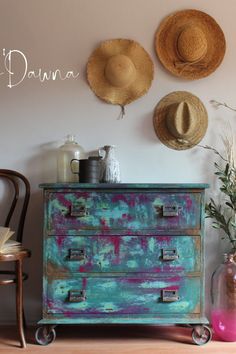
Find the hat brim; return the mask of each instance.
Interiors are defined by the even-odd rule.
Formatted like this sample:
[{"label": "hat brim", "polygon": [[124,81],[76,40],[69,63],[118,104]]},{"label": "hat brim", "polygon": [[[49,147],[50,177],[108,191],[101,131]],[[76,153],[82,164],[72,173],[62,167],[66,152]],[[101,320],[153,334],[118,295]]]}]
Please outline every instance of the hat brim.
[{"label": "hat brim", "polygon": [[[121,105],[125,105],[135,100],[145,94],[150,89],[154,74],[154,68],[153,63],[148,53],[137,42],[126,39],[115,39],[102,42],[102,44],[93,52],[88,61],[87,66],[87,79],[91,88],[99,98],[109,103]],[[119,54],[127,55],[132,61],[136,69],[136,75],[134,81],[129,85],[123,88],[114,87],[109,83],[104,74],[107,61],[110,57]]]},{"label": "hat brim", "polygon": [[[197,10],[185,10],[174,13],[163,20],[156,33],[155,44],[156,52],[159,59],[166,69],[176,76],[182,77],[191,80],[199,79],[207,76],[214,72],[221,63],[225,55],[226,45],[224,34],[222,30],[215,20],[212,17],[205,13]],[[181,29],[185,26],[193,24],[198,27],[205,34],[207,42],[207,50],[205,55],[198,63],[191,65],[184,65],[180,66],[176,65],[180,59],[176,51],[176,42]]]},{"label": "hat brim", "polygon": [[[154,112],[153,121],[154,129],[157,136],[163,144],[170,148],[177,150],[185,150],[191,148],[196,145],[201,141],[205,134],[208,126],[208,117],[207,112],[205,107],[198,97],[188,92],[184,91],[177,91],[169,94],[161,99],[157,105]],[[168,129],[166,122],[167,117],[168,107],[173,104],[179,103],[184,101],[190,103],[193,107],[196,113],[198,121],[198,128],[194,134],[188,139],[188,143],[184,143],[180,141],[173,136]]]}]

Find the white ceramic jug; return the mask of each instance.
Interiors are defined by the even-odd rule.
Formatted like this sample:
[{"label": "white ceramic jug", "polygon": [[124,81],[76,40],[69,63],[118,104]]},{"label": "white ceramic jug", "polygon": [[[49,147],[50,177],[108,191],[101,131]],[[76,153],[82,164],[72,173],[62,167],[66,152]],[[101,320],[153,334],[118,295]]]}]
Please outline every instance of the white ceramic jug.
[{"label": "white ceramic jug", "polygon": [[99,149],[99,154],[102,158],[101,163],[101,179],[100,177],[101,182],[108,183],[117,183],[121,182],[119,161],[115,158],[115,146],[113,145],[105,145],[103,148]]}]

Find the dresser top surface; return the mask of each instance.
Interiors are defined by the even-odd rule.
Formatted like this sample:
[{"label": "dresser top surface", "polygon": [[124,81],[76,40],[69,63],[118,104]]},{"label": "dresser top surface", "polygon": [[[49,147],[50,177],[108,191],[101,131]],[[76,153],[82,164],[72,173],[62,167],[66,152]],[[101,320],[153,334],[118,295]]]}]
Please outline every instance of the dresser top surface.
[{"label": "dresser top surface", "polygon": [[39,187],[45,189],[98,189],[102,190],[107,189],[204,189],[209,188],[209,185],[204,183],[180,183],[176,184],[172,183],[114,183],[116,184],[102,183],[95,184],[87,183],[43,183],[39,185]]}]

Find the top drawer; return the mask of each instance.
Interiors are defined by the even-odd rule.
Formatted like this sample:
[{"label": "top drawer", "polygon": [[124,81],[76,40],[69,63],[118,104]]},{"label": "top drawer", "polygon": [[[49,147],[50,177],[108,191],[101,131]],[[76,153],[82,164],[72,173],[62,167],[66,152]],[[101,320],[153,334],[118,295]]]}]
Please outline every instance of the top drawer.
[{"label": "top drawer", "polygon": [[133,234],[159,234],[163,231],[175,234],[182,233],[184,230],[192,234],[199,234],[199,230],[201,226],[201,192],[141,192],[97,191],[84,191],[62,192],[46,191],[46,232],[50,235],[83,235],[106,234]]}]

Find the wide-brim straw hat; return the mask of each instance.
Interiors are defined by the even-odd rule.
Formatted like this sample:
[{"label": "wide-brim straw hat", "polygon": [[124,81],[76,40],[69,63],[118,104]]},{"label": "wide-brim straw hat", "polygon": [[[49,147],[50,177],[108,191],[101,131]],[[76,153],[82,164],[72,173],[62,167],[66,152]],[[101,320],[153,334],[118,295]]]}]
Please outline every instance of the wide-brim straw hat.
[{"label": "wide-brim straw hat", "polygon": [[206,13],[196,10],[184,10],[172,14],[163,20],[156,33],[155,44],[157,54],[161,62],[168,71],[177,76],[192,80],[199,79],[207,76],[216,70],[223,60],[226,48],[226,44],[223,31],[214,19]]},{"label": "wide-brim straw hat", "polygon": [[87,66],[87,77],[90,87],[99,98],[109,103],[123,106],[137,99],[146,93],[150,87],[154,76],[154,67],[151,58],[144,48],[134,41],[126,39],[113,39],[111,40],[103,41],[97,49],[93,52],[88,61]]},{"label": "wide-brim straw hat", "polygon": [[201,101],[197,96],[185,91],[176,91],[167,95],[160,100],[155,109],[153,119],[154,128],[157,136],[167,147],[178,150],[185,150],[191,148],[199,143],[205,135],[208,124],[208,117],[206,109]]}]

